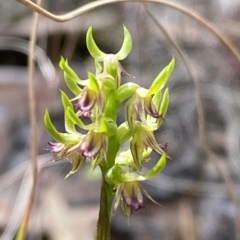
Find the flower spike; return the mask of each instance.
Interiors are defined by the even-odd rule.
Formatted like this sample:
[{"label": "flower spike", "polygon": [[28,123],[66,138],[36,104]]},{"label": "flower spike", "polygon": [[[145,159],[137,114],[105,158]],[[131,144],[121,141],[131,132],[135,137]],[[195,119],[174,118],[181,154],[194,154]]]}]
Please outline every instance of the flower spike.
[{"label": "flower spike", "polygon": [[[166,85],[175,65],[175,58],[159,73],[148,89],[132,82],[121,83],[123,77],[133,77],[125,71],[120,62],[128,56],[132,48],[132,38],[127,28],[123,25],[124,36],[121,48],[116,54],[102,52],[98,47],[93,37],[92,26],[88,30],[86,36],[86,42],[89,53],[94,59],[95,70],[88,73],[88,79],[82,80],[68,64],[68,60],[61,57],[59,65],[63,72],[66,85],[74,95],[71,99],[61,90],[61,97],[64,113],[65,132],[59,132],[52,123],[48,110],[44,113],[44,124],[49,134],[56,142],[48,141],[48,149],[52,155],[52,161],[58,161],[65,158],[73,165],[66,178],[76,173],[85,162],[89,163],[91,173],[98,165],[102,173],[102,182],[99,219],[97,228],[96,239],[110,239],[109,226],[110,211],[120,206],[125,215],[129,218],[132,213],[144,207],[144,200],[145,196],[155,203],[159,205],[147,192],[142,186],[142,182],[154,177],[165,168],[167,157],[167,144],[162,145],[157,142],[154,133],[162,124],[165,118],[170,101],[169,90]],[[150,160],[153,152],[159,153],[159,159],[152,168],[145,172],[144,164]],[[125,104],[125,119],[119,123],[123,116],[119,113],[119,108]]]}]

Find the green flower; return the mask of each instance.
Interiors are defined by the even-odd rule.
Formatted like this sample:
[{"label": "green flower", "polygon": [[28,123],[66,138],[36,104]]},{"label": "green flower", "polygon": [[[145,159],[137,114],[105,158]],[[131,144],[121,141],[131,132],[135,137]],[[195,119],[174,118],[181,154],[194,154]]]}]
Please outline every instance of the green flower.
[{"label": "green flower", "polygon": [[78,149],[79,153],[80,153],[84,156],[87,157],[93,161],[91,161],[92,167],[91,171],[93,171],[97,165],[99,165],[103,159],[106,163],[107,161],[108,139],[104,134],[95,132],[90,130],[86,136],[84,136],[83,140],[80,145]]},{"label": "green flower", "polygon": [[74,71],[68,64],[67,60],[61,58],[59,66],[63,69],[65,81],[71,92],[76,96],[70,101],[75,102],[75,111],[77,111],[78,117],[86,117],[90,118],[93,122],[98,121],[98,118],[102,116],[104,112],[108,99],[108,95],[113,93],[116,89],[116,81],[110,74],[103,72],[102,73],[100,68],[95,75],[89,71],[88,75],[88,79],[84,80],[81,80]]},{"label": "green flower", "polygon": [[129,211],[128,213],[129,209],[131,213],[135,210],[138,210],[144,207],[143,198],[143,193],[142,189],[143,189],[139,183],[140,182],[135,181],[133,182],[127,182],[119,185],[117,188],[116,196],[117,196],[114,208],[116,209],[118,206],[120,202],[121,205],[123,210],[127,212],[124,213],[127,215],[129,215]]},{"label": "green flower", "polygon": [[53,161],[57,161],[66,158],[68,158],[77,153],[77,148],[79,147],[79,143],[77,144],[65,144],[57,142],[48,142],[48,148],[47,148],[53,155],[52,159]]},{"label": "green flower", "polygon": [[[74,112],[72,104],[68,98],[67,98],[66,94],[62,92],[62,101],[64,106],[65,114],[65,125],[66,133],[62,133],[58,132],[52,123],[49,114],[47,110],[45,113],[44,120],[45,126],[52,138],[56,140],[56,143],[49,142],[48,145],[49,145],[48,149],[54,154],[52,160],[55,161],[65,158],[69,159],[73,164],[79,166],[80,162],[83,163],[88,157],[92,162],[92,169],[94,169],[102,160],[106,161],[106,157],[108,146],[108,137],[116,132],[116,124],[111,121],[113,120],[103,117],[98,120],[100,121],[87,125],[86,125],[80,120],[75,112]],[[86,134],[82,134],[76,131],[76,125],[81,128],[88,131]],[[79,161],[79,164],[76,164],[76,161]]]},{"label": "green flower", "polygon": [[118,53],[114,54],[107,54],[101,51],[96,44],[93,38],[92,32],[92,28],[91,26],[88,30],[86,39],[87,47],[90,53],[95,60],[96,69],[98,74],[101,70],[101,64],[100,66],[99,62],[103,62],[103,72],[108,74],[114,78],[115,79],[115,83],[116,89],[120,86],[121,82],[121,73],[125,73],[127,74],[125,70],[124,70],[119,62],[121,60],[125,59],[128,55],[130,52],[132,48],[132,39],[130,34],[128,30],[125,26],[123,26],[124,32],[124,38],[122,46]]},{"label": "green flower", "polygon": [[[150,200],[157,204],[158,204],[147,192],[141,185],[140,182],[147,180],[153,177],[161,171],[164,167],[166,163],[166,154],[164,153],[155,165],[147,174],[143,175],[138,173],[137,169],[130,151],[128,150],[120,153],[116,160],[115,164],[107,173],[105,177],[108,182],[115,184],[116,190],[114,209],[115,209],[120,205],[125,215],[126,215],[128,218],[133,211],[141,209],[144,205],[144,200],[143,195],[147,196]],[[152,151],[148,149],[142,153],[141,160],[142,158],[142,163],[145,162],[151,152]]]},{"label": "green flower", "polygon": [[139,87],[136,91],[134,95],[129,99],[126,105],[126,116],[129,126],[133,131],[136,120],[139,119],[143,124],[148,125],[147,121],[147,117],[148,115],[152,117],[153,118],[160,118],[161,116],[159,112],[154,104],[152,100],[153,96],[142,96],[138,94],[138,90],[146,90],[147,92],[147,89],[141,88]]},{"label": "green flower", "polygon": [[142,168],[141,159],[142,161],[142,156],[143,152],[147,150],[149,148],[154,151],[161,155],[165,153],[163,149],[161,147],[157,142],[154,135],[152,130],[138,122],[137,124],[136,122],[134,133],[130,141],[130,147],[134,162],[139,170],[143,169]]},{"label": "green flower", "polygon": [[71,145],[70,143],[69,145],[67,144],[48,142],[48,151],[49,149],[51,153],[53,153],[52,161],[57,161],[63,159],[68,159],[72,164],[72,170],[67,174],[66,178],[72,174],[73,174],[79,170],[79,169],[85,161],[86,159],[86,157],[78,153],[78,150],[79,144]]},{"label": "green flower", "polygon": [[[108,139],[105,135],[101,133],[97,133],[91,130],[85,135],[82,135],[78,142],[74,144],[65,144],[58,142],[48,142],[48,149],[53,155],[52,160],[57,161],[63,159],[68,159],[75,167],[72,169],[71,174],[76,172],[85,161],[86,159],[90,159],[92,162],[92,171],[102,160],[106,161],[106,157],[108,146]],[[77,165],[78,169],[74,171]],[[74,160],[76,162],[73,164]]]},{"label": "green flower", "polygon": [[173,58],[169,65],[163,69],[155,79],[151,85],[149,89],[141,87],[137,87],[132,85],[130,89],[129,84],[123,85],[119,91],[117,97],[121,100],[125,100],[125,98],[129,96],[125,93],[131,93],[130,97],[126,105],[126,118],[130,128],[133,129],[136,121],[138,119],[144,124],[149,127],[153,127],[153,130],[157,130],[160,126],[165,115],[166,114],[169,102],[169,93],[167,88],[162,97],[162,90],[165,86],[170,76],[175,64],[175,59]]},{"label": "green flower", "polygon": [[91,121],[95,121],[103,114],[105,107],[107,99],[106,92],[103,84],[94,74],[89,72],[88,74],[88,78],[87,83],[82,90],[80,94],[75,97],[72,101],[77,101],[75,105],[75,111],[76,109],[78,115],[81,116],[88,116],[93,120]]}]

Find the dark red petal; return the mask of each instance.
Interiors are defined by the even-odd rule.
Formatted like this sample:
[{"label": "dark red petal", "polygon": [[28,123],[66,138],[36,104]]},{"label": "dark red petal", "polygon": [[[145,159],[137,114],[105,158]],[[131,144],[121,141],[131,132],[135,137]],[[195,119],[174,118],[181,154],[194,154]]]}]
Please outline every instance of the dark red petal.
[{"label": "dark red petal", "polygon": [[152,102],[152,97],[147,97],[145,98],[144,99],[144,109],[146,113],[155,118],[159,118],[160,116],[160,115],[156,109]]}]

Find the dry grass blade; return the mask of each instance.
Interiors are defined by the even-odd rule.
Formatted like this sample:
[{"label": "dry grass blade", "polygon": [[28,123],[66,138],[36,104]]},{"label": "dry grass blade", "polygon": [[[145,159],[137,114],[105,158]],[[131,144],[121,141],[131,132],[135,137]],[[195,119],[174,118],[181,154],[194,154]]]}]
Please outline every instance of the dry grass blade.
[{"label": "dry grass blade", "polygon": [[[21,223],[21,218],[25,209],[27,205],[26,199],[28,199],[31,193],[32,186],[31,167],[31,159],[28,159],[20,165],[16,166],[15,168],[1,176],[0,191],[2,191],[10,186],[15,183],[21,181],[21,185],[18,192],[16,199],[16,203],[9,219],[8,224],[1,237],[1,240],[6,240],[13,239],[17,228],[18,228],[20,221]],[[50,155],[46,154],[38,157],[39,167],[39,171],[44,168],[54,165],[63,163],[61,162],[49,162]]]},{"label": "dry grass blade", "polygon": [[[26,232],[31,212],[33,206],[36,189],[37,184],[38,168],[37,158],[38,154],[38,141],[36,111],[36,104],[35,91],[34,78],[35,68],[34,55],[34,51],[36,43],[37,30],[39,17],[39,13],[34,13],[34,19],[32,27],[31,40],[30,39],[28,66],[29,76],[29,84],[28,88],[29,92],[29,105],[30,113],[31,135],[31,147],[32,169],[32,179],[33,177],[32,187],[27,205],[25,209],[19,230],[18,230],[16,239],[21,240],[25,239]],[[37,5],[41,5],[42,0],[38,0]]]},{"label": "dry grass blade", "polygon": [[178,212],[179,216],[179,222],[180,224],[179,229],[181,237],[181,239],[185,240],[192,239],[190,240],[194,240],[198,239],[196,237],[195,229],[196,226],[194,217],[193,212],[190,205],[186,202],[181,202],[179,208]]},{"label": "dry grass blade", "polygon": [[55,21],[60,22],[65,22],[77,17],[98,7],[114,3],[121,2],[149,2],[161,4],[170,7],[179,11],[183,13],[202,24],[205,27],[217,37],[232,53],[238,60],[240,63],[240,53],[236,47],[232,44],[230,40],[226,37],[215,27],[211,24],[203,17],[191,9],[184,7],[179,4],[168,1],[160,0],[143,0],[145,1],[137,0],[102,0],[88,3],[68,13],[61,15],[57,15],[53,14],[30,1],[31,0],[16,0],[24,4],[33,10],[46,17]]},{"label": "dry grass blade", "polygon": [[30,195],[30,191],[32,184],[32,180],[30,175],[30,171],[26,171],[26,168],[22,174],[23,176],[24,174],[23,180],[22,180],[20,189],[19,189],[16,201],[19,204],[15,204],[15,205],[10,218],[9,221],[9,223],[6,228],[2,236],[1,237],[2,240],[6,240],[13,239],[15,234],[16,229],[19,227],[19,223],[23,214],[23,209],[25,209],[27,204],[25,200],[27,197],[28,199]]},{"label": "dry grass blade", "polygon": [[161,24],[154,16],[150,11],[145,3],[143,3],[145,9],[158,28],[160,29],[169,41],[174,47],[177,51],[182,59],[191,78],[194,84],[195,92],[195,96],[197,104],[197,109],[199,128],[199,134],[202,145],[205,152],[208,160],[212,161],[218,172],[223,179],[230,196],[232,198],[234,205],[236,214],[235,227],[236,231],[237,239],[240,239],[240,216],[239,199],[236,187],[235,187],[227,170],[218,158],[210,148],[207,139],[206,133],[204,113],[202,101],[199,88],[199,82],[190,64],[189,60],[187,56],[176,42],[170,35],[167,31]]}]

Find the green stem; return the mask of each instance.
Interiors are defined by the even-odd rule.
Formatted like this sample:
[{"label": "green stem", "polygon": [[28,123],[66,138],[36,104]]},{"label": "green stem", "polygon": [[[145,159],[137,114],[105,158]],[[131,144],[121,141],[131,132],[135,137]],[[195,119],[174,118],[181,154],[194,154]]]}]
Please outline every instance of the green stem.
[{"label": "green stem", "polygon": [[104,177],[103,175],[102,182],[101,191],[100,202],[99,219],[98,217],[97,227],[96,231],[95,240],[110,240],[110,217],[111,211],[109,211],[109,206],[112,206],[113,197],[109,198],[109,189],[111,192],[112,187],[106,182]]},{"label": "green stem", "polygon": [[[99,215],[95,237],[95,240],[110,240],[110,222],[111,212],[113,201],[115,196],[113,192],[114,185],[109,183],[105,181],[105,175],[110,168],[114,165],[116,156],[120,146],[116,138],[116,136],[111,136],[113,137],[109,137],[108,141],[109,143],[108,147],[107,160],[107,164],[103,161],[101,165],[102,177],[102,182],[100,200],[100,206]],[[117,115],[119,107],[119,103],[115,98],[114,93],[107,97],[109,98],[105,111],[105,116],[110,118],[114,120],[116,122]]]},{"label": "green stem", "polygon": [[117,100],[115,95],[117,94],[114,91],[113,93],[108,95],[108,100],[105,110],[105,116],[110,118],[114,120],[116,122],[117,115],[120,104],[118,100]]},{"label": "green stem", "polygon": [[113,184],[107,183],[105,179],[105,175],[111,166],[112,167],[114,164],[115,158],[119,148],[119,145],[117,141],[115,136],[111,137],[110,137],[109,141],[108,156],[108,166],[105,162],[101,165],[102,177],[102,183],[101,190],[100,203],[99,218],[97,223],[97,227],[96,231],[95,240],[110,240],[110,223],[111,211],[114,198],[113,190],[114,186]]}]

